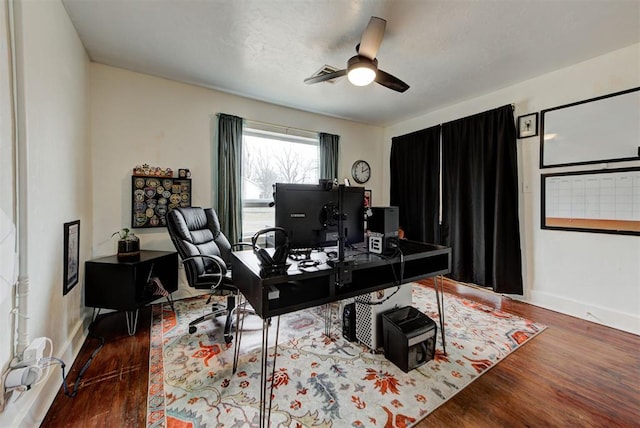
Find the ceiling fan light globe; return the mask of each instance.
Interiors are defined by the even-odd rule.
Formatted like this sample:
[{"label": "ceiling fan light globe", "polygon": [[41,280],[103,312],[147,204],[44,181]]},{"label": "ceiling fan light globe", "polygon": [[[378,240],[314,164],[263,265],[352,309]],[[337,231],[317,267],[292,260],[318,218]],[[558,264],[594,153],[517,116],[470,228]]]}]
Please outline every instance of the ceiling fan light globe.
[{"label": "ceiling fan light globe", "polygon": [[376,76],[377,68],[377,59],[371,59],[361,56],[354,56],[348,61],[347,76],[351,83],[356,86],[365,86],[373,82]]},{"label": "ceiling fan light globe", "polygon": [[349,71],[348,78],[351,83],[356,86],[365,86],[371,84],[375,78],[376,73],[373,69],[366,67],[356,67]]}]

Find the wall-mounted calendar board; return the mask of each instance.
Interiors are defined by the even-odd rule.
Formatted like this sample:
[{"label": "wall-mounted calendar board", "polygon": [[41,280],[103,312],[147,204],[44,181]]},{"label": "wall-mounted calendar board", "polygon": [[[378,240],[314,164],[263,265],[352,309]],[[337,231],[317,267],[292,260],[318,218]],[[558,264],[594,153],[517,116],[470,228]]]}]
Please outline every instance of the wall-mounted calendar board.
[{"label": "wall-mounted calendar board", "polygon": [[607,170],[566,172],[542,175],[541,183],[542,197],[541,228],[549,229],[633,235],[640,235],[640,167]]}]

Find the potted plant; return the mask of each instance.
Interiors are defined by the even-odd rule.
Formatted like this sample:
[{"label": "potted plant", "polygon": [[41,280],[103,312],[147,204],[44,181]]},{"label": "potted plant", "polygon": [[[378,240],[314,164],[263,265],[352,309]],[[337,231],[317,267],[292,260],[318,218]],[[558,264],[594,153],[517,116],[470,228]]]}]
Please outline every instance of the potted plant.
[{"label": "potted plant", "polygon": [[113,233],[112,237],[119,235],[117,257],[119,261],[135,261],[139,260],[140,254],[140,245],[139,238],[127,228],[122,228],[122,229]]}]

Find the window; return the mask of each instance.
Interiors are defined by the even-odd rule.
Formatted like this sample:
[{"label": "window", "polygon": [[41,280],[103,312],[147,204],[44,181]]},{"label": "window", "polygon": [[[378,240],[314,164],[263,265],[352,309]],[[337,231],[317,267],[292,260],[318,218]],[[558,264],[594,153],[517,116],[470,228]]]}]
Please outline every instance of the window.
[{"label": "window", "polygon": [[273,203],[273,185],[277,182],[318,184],[319,159],[318,140],[317,134],[304,131],[287,129],[287,133],[282,133],[282,128],[277,132],[262,125],[257,126],[248,121],[243,132],[242,176],[242,220],[243,241],[247,241],[260,229],[274,226],[275,208],[269,205]]}]

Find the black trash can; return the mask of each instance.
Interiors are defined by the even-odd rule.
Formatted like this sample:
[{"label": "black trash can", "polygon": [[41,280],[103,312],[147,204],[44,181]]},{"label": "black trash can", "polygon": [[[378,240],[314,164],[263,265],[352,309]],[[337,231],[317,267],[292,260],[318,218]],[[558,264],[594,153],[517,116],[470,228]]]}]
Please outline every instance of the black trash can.
[{"label": "black trash can", "polygon": [[383,344],[385,357],[405,372],[412,370],[433,359],[435,353],[437,326],[433,320],[412,306],[406,306],[382,313],[383,331]]}]

